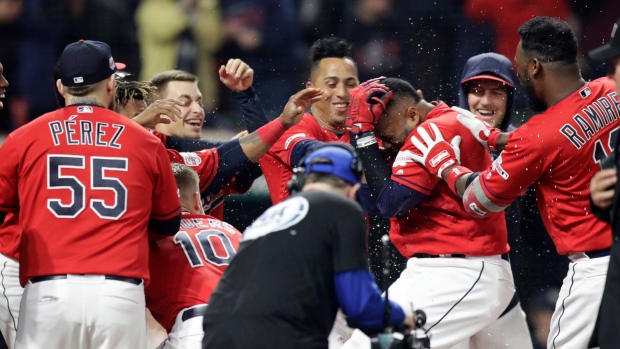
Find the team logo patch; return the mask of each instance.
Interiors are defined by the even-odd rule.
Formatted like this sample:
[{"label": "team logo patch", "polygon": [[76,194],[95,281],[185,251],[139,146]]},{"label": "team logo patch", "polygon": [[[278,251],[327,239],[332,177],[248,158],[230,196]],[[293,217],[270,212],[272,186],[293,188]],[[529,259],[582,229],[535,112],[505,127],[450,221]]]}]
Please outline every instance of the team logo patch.
[{"label": "team logo patch", "polygon": [[241,241],[255,240],[256,239],[274,232],[282,231],[298,223],[306,217],[309,209],[309,203],[305,197],[297,196],[282,202],[270,208],[262,215],[250,226],[244,232]]},{"label": "team logo patch", "polygon": [[300,137],[304,137],[307,136],[303,133],[300,133],[293,135],[288,138],[285,142],[284,148],[288,150],[288,147],[293,140]]},{"label": "team logo patch", "polygon": [[394,160],[393,167],[401,167],[406,166],[407,163],[410,163],[414,161],[411,158],[411,152],[407,150],[403,151],[400,151],[397,155],[396,159]]},{"label": "team logo patch", "polygon": [[443,150],[445,151],[442,151],[436,155],[430,160],[430,164],[432,167],[436,167],[439,163],[448,157],[449,157],[449,153],[447,150]]},{"label": "team logo patch", "polygon": [[73,79],[74,83],[83,83],[84,81],[83,77],[74,77]]},{"label": "team logo patch", "polygon": [[493,163],[492,165],[492,169],[496,171],[504,180],[507,180],[509,178],[509,174],[501,167],[502,162],[501,153]]},{"label": "team logo patch", "polygon": [[93,113],[93,108],[89,106],[79,106],[77,110],[78,113]]},{"label": "team logo patch", "polygon": [[481,216],[485,216],[485,212],[480,209],[475,203],[470,203],[469,206],[472,211]]},{"label": "team logo patch", "polygon": [[586,87],[579,91],[580,96],[584,99],[591,95],[591,90],[587,85]]},{"label": "team logo patch", "polygon": [[109,66],[111,70],[114,70],[115,66],[115,63],[112,57],[110,57],[109,60]]},{"label": "team logo patch", "polygon": [[180,154],[183,158],[184,159],[184,163],[189,166],[192,167],[199,166],[197,165],[201,164],[202,160],[199,156],[193,153],[181,152]]}]

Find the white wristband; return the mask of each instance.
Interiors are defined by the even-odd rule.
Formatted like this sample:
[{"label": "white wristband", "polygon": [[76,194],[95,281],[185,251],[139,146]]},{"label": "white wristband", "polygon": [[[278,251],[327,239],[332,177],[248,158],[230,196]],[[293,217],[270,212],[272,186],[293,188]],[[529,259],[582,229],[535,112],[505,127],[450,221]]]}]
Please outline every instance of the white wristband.
[{"label": "white wristband", "polygon": [[359,148],[363,148],[377,143],[377,141],[376,137],[372,134],[371,135],[357,139],[356,142],[356,147]]}]

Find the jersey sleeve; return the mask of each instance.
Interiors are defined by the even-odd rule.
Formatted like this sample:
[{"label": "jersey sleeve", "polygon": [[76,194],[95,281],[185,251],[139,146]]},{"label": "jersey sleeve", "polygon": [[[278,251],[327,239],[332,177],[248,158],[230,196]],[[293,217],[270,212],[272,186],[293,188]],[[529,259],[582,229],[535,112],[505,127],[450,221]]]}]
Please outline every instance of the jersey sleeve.
[{"label": "jersey sleeve", "polygon": [[470,186],[483,205],[493,211],[507,206],[526,191],[530,185],[542,177],[546,169],[547,158],[553,158],[552,154],[541,151],[541,144],[537,137],[528,136],[529,129],[526,124],[510,135],[506,148],[495,160],[491,166],[484,171],[474,180]]},{"label": "jersey sleeve", "polygon": [[[416,128],[408,137],[403,146],[397,155],[392,167],[392,174],[391,179],[395,182],[428,196],[439,182],[439,178],[428,172],[424,166],[411,160],[411,153],[420,154],[422,153],[415,147],[411,141],[411,137],[414,136],[421,140]],[[432,134],[427,125],[422,125],[418,127],[425,127],[428,133]],[[444,134],[444,138],[448,139],[444,130],[445,129],[441,129],[442,134]]]},{"label": "jersey sleeve", "polygon": [[0,194],[0,212],[16,212],[19,206],[18,189],[18,167],[19,159],[15,144],[11,136],[9,136],[0,148],[0,170]]},{"label": "jersey sleeve", "polygon": [[333,239],[333,260],[334,272],[341,272],[360,269],[369,270],[368,259],[366,244],[367,228],[363,212],[360,206],[352,202],[345,207],[336,209],[334,212],[338,212],[338,217],[347,217],[347,219],[336,219],[334,224]]},{"label": "jersey sleeve", "polygon": [[271,153],[281,159],[284,163],[294,166],[295,164],[291,163],[294,150],[296,145],[302,141],[307,140],[317,140],[308,129],[307,131],[307,125],[303,124],[303,120],[297,125],[292,127],[285,132],[270,150]]},{"label": "jersey sleeve", "polygon": [[201,192],[204,192],[214,179],[218,169],[219,156],[216,148],[207,149],[197,152],[179,152],[171,149],[167,149],[168,155],[171,162],[184,164],[190,167],[197,172],[200,181],[199,184]]},{"label": "jersey sleeve", "polygon": [[169,159],[163,144],[158,144],[156,158],[158,172],[159,174],[156,181],[152,201],[152,205],[151,218],[159,221],[168,220],[180,215],[181,209],[181,204],[176,184]]}]

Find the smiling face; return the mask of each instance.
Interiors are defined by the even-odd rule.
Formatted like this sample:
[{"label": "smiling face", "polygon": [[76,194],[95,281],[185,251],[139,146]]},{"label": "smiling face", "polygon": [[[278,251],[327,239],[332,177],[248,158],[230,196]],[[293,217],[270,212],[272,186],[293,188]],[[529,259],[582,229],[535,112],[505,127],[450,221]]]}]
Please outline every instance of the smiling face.
[{"label": "smiling face", "polygon": [[[3,66],[0,62],[0,99],[4,99],[5,97],[6,89],[9,85],[8,81],[7,80],[3,75]],[[3,104],[1,100],[0,102],[0,109],[4,108],[3,107]]]},{"label": "smiling face", "polygon": [[499,127],[506,113],[507,108],[508,94],[507,86],[501,82],[488,79],[477,79],[468,82],[467,88],[467,101],[471,112],[482,117],[491,127]]},{"label": "smiling face", "polygon": [[359,84],[357,69],[353,61],[347,58],[323,58],[311,74],[311,81],[307,83],[307,87],[314,87],[323,89],[323,97],[320,101],[313,104],[312,111],[314,116],[322,126],[333,131],[343,131],[345,122],[349,111],[350,91]]},{"label": "smiling face", "polygon": [[202,126],[204,122],[205,114],[202,101],[202,95],[197,85],[197,82],[183,81],[169,81],[163,91],[162,99],[176,99],[186,104],[183,106],[178,106],[182,115],[182,119],[176,121],[169,124],[157,124],[156,130],[169,136],[180,138],[187,138],[200,139],[201,135]]}]

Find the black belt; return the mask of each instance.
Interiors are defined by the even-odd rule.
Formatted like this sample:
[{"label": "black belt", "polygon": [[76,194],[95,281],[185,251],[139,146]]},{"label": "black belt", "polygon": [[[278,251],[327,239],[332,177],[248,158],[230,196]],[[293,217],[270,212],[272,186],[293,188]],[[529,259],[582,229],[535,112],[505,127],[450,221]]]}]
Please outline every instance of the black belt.
[{"label": "black belt", "polygon": [[[67,279],[67,275],[50,275],[46,276],[41,276],[30,278],[30,282],[34,284],[39,282],[46,281],[56,280]],[[142,283],[142,279],[113,276],[105,275],[105,279],[126,282],[131,283],[136,285],[140,285]]]},{"label": "black belt", "polygon": [[[447,257],[452,258],[466,258],[466,254],[446,254],[436,255],[424,253],[417,253],[413,255],[413,257],[420,258],[443,258]],[[506,253],[501,255],[501,259],[508,261],[509,261],[509,255],[510,254]]]},{"label": "black belt", "polygon": [[583,252],[590,258],[596,258],[608,256],[610,255],[610,248],[608,248],[606,249],[598,250],[586,252]]},{"label": "black belt", "polygon": [[203,316],[206,310],[207,306],[208,305],[199,305],[201,306],[197,306],[184,310],[182,317],[182,321],[185,321],[192,318],[200,316]]}]

